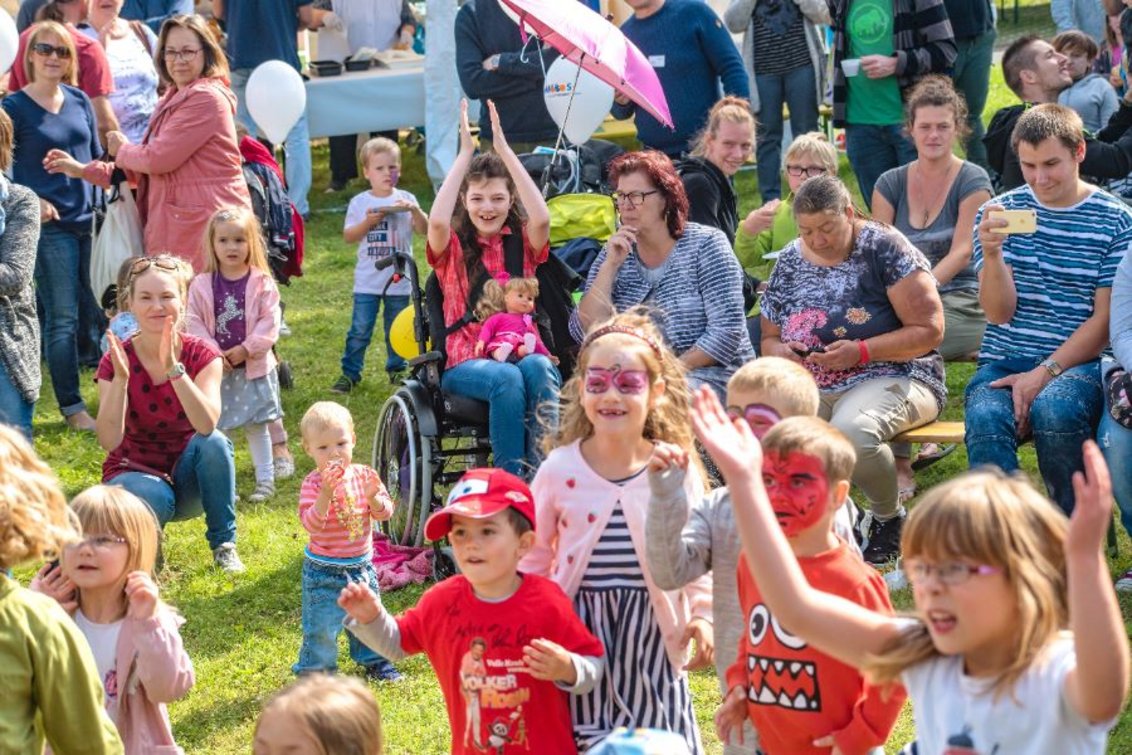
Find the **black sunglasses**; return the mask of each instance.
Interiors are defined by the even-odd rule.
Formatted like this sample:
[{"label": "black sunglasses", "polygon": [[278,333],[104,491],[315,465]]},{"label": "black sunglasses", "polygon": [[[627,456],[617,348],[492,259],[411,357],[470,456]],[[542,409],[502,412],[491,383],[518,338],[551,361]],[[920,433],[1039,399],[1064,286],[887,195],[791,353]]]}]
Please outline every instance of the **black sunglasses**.
[{"label": "black sunglasses", "polygon": [[71,55],[70,49],[64,46],[55,46],[41,42],[33,45],[32,49],[38,54],[44,57],[50,57],[53,53],[61,59],[69,59]]}]

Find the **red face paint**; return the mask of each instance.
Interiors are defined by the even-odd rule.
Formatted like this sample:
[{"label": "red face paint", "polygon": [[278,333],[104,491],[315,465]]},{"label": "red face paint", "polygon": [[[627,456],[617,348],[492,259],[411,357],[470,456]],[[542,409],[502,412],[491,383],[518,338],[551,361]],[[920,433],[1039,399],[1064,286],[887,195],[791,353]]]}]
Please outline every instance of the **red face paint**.
[{"label": "red face paint", "polygon": [[763,463],[763,481],[778,521],[787,537],[793,537],[816,524],[823,516],[828,505],[829,489],[822,462],[814,456],[793,451],[784,457],[772,451],[767,451]]}]

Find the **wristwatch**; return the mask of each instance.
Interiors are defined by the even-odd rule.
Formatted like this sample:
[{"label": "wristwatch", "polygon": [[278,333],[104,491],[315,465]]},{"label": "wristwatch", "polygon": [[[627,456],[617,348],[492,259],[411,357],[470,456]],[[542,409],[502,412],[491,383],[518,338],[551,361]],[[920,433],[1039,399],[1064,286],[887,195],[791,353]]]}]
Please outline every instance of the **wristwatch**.
[{"label": "wristwatch", "polygon": [[490,69],[493,71],[497,70],[499,67],[501,56],[498,52],[489,57]]},{"label": "wristwatch", "polygon": [[1040,366],[1046,369],[1052,377],[1056,378],[1062,374],[1063,368],[1058,363],[1058,362],[1051,358],[1047,358],[1040,363]]},{"label": "wristwatch", "polygon": [[170,381],[176,381],[185,375],[186,369],[183,363],[176,362],[166,375],[167,379]]}]

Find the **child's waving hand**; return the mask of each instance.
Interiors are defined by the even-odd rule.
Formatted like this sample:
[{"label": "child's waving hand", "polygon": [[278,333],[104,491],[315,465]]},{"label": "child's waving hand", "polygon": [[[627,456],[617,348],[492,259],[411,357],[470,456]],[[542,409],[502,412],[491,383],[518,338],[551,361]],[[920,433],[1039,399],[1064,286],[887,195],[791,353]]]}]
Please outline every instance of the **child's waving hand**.
[{"label": "child's waving hand", "polygon": [[577,679],[577,673],[570,653],[563,647],[549,640],[543,639],[535,639],[523,649],[524,661],[530,669],[532,677],[536,679],[563,683],[571,686],[575,684]]},{"label": "child's waving hand", "polygon": [[1100,550],[1108,529],[1112,521],[1113,494],[1110,475],[1101,452],[1095,442],[1091,440],[1085,442],[1083,449],[1084,472],[1074,472],[1073,479],[1075,502],[1066,541],[1066,556],[1080,555],[1095,557]]},{"label": "child's waving hand", "polygon": [[342,590],[338,599],[338,605],[352,618],[359,624],[370,624],[379,617],[383,609],[379,599],[366,584],[358,582],[351,582]]},{"label": "child's waving hand", "polygon": [[665,442],[656,442],[653,453],[649,460],[648,468],[651,473],[661,473],[671,469],[687,470],[689,458],[687,452],[678,445]]},{"label": "child's waving hand", "polygon": [[762,458],[761,446],[743,418],[730,419],[713,390],[707,386],[701,386],[694,394],[692,417],[693,428],[696,435],[728,482],[749,478],[752,474],[761,478]]}]

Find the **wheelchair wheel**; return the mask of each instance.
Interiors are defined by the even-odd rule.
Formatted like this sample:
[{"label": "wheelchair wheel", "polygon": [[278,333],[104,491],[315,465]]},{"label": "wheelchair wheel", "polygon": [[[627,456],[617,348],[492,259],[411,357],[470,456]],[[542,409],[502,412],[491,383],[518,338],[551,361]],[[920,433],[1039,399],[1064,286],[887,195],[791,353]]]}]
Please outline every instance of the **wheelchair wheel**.
[{"label": "wheelchair wheel", "polygon": [[430,441],[419,434],[419,428],[410,403],[402,393],[396,393],[386,401],[382,409],[374,439],[373,466],[385,484],[395,504],[394,516],[381,523],[382,530],[393,542],[403,545],[420,546],[423,540],[423,525],[432,494],[432,451]]}]

